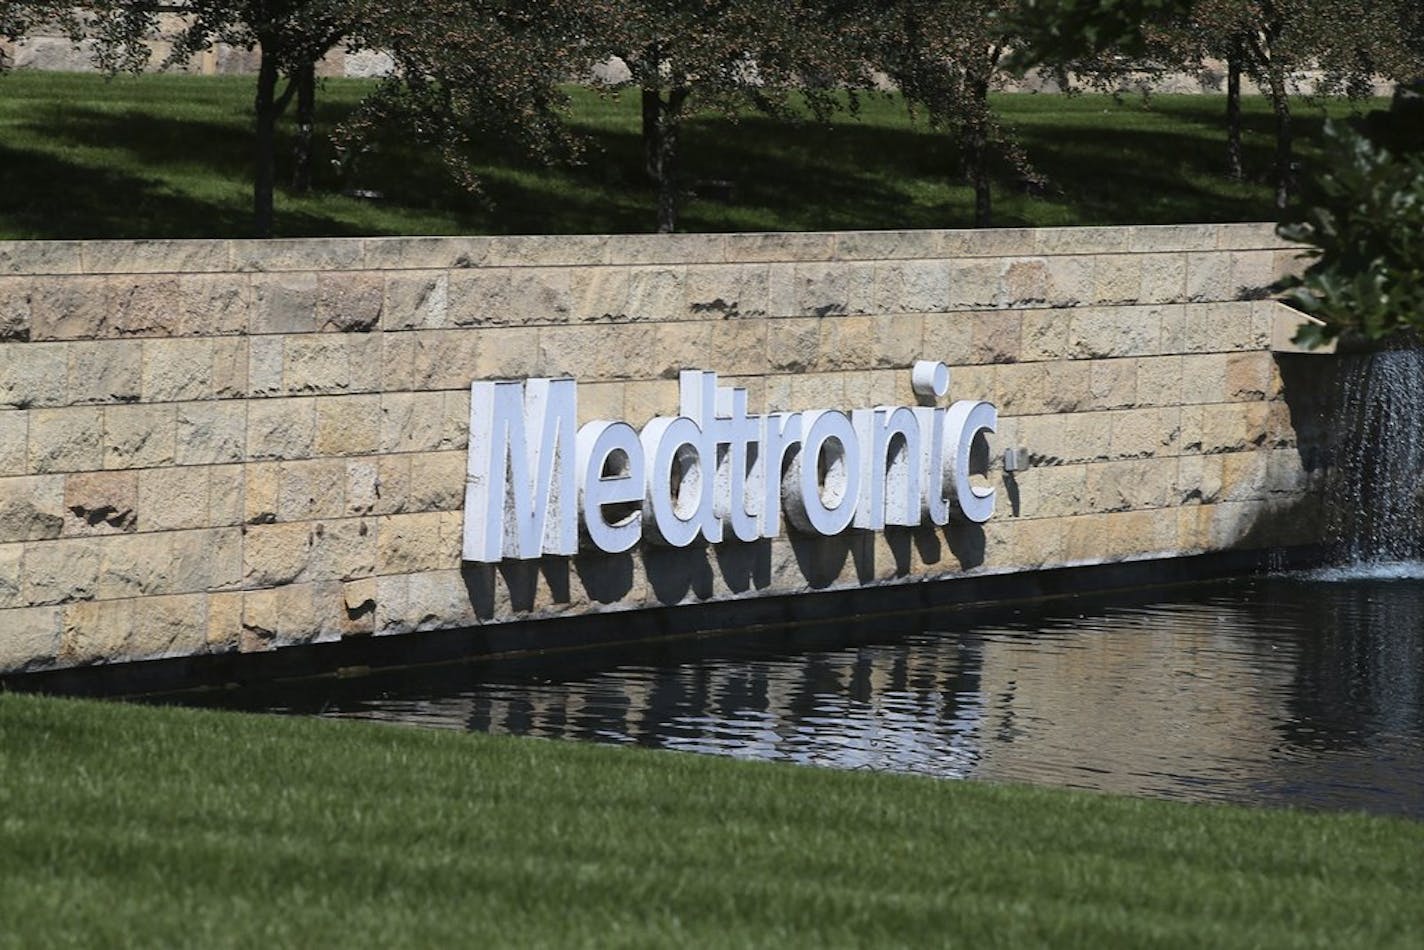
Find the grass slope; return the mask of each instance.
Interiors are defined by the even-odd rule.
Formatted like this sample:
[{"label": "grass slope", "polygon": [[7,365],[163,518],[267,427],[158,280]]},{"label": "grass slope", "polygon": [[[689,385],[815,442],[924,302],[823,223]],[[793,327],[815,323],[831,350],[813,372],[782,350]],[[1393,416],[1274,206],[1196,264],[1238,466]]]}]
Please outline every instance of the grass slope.
[{"label": "grass slope", "polygon": [[0,945],[376,946],[581,945],[982,945],[1404,946],[1424,932],[1424,825],[1396,820],[1208,806],[735,761],[679,754],[332,722],[0,695]]},{"label": "grass slope", "polygon": [[[253,89],[250,77],[126,76],[107,81],[95,76],[19,72],[0,76],[0,238],[243,237],[249,227]],[[1223,100],[1216,96],[1162,96],[1118,102],[1107,96],[1003,95],[995,104],[1051,184],[1043,197],[1030,197],[1009,169],[1001,169],[995,194],[997,225],[1129,224],[1272,219],[1271,190],[1265,179],[1271,162],[1271,114],[1263,99],[1247,98],[1244,117],[1247,166],[1258,177],[1243,184],[1224,180]],[[708,114],[692,121],[683,136],[684,180],[733,182],[733,201],[691,200],[683,211],[683,231],[795,230],[966,226],[972,219],[972,194],[959,178],[959,158],[949,139],[912,120],[899,100],[870,96],[857,117],[843,115],[830,125],[786,123],[749,113],[736,121]],[[638,232],[653,227],[653,194],[642,173],[637,100],[574,89],[571,122],[588,144],[582,165],[535,168],[518,156],[490,154],[477,169],[485,181],[483,198],[455,189],[438,161],[393,133],[344,180],[324,144],[316,157],[317,191],[309,196],[278,194],[278,231],[289,236],[390,234]],[[360,80],[326,80],[319,95],[319,130],[332,128],[371,86]],[[1296,126],[1303,159],[1311,157],[1325,109],[1301,107]],[[381,191],[379,202],[341,196],[353,187]],[[283,138],[278,153],[283,166],[291,143]],[[1350,107],[1333,102],[1328,111],[1341,115]]]}]

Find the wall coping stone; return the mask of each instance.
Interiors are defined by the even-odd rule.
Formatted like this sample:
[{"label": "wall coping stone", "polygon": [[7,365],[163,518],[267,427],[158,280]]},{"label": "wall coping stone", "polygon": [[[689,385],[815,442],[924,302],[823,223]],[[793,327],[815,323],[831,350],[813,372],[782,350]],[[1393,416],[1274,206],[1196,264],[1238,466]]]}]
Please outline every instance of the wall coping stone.
[{"label": "wall coping stone", "polygon": [[1287,250],[1295,246],[1277,237],[1271,223],[1148,225],[1101,227],[895,230],[873,231],[591,235],[323,238],[258,240],[0,241],[0,276],[15,276],[442,269],[508,266],[674,265],[959,258],[1191,252],[1210,250]]}]

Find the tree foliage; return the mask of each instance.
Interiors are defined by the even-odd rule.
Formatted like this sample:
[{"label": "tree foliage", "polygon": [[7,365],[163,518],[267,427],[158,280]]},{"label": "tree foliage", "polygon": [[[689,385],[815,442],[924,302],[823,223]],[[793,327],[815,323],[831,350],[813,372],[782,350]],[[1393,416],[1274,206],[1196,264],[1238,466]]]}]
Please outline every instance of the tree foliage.
[{"label": "tree foliage", "polygon": [[1302,276],[1287,278],[1278,289],[1287,290],[1286,302],[1325,322],[1302,327],[1296,342],[1313,346],[1349,331],[1376,341],[1407,330],[1424,330],[1424,155],[1395,153],[1347,125],[1332,122],[1325,127],[1328,147],[1325,161],[1305,181],[1302,207],[1285,219],[1278,229],[1282,237],[1308,245],[1306,256],[1315,259]]}]

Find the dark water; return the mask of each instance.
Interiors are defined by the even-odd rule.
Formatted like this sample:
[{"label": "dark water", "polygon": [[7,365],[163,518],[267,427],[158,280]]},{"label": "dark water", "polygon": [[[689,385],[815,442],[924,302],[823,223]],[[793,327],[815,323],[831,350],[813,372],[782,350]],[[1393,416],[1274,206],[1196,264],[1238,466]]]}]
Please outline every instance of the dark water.
[{"label": "dark water", "polygon": [[645,746],[840,768],[922,773],[941,777],[1039,783],[1156,796],[1359,810],[1424,818],[1424,564],[1404,563],[1354,571],[1250,579],[1021,607],[863,619],[639,648],[638,659],[606,652],[553,661],[458,665],[243,694],[242,706],[448,728]]}]

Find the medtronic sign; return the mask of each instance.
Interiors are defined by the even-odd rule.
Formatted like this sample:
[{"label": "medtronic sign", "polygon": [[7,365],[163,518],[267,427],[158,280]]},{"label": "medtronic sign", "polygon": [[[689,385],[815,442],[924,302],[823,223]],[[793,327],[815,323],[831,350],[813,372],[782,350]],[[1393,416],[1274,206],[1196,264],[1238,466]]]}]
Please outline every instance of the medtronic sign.
[{"label": "medtronic sign", "polygon": [[[599,420],[577,427],[577,383],[571,379],[473,382],[463,545],[464,560],[489,563],[577,553],[581,546],[611,553],[627,551],[642,541],[666,546],[778,537],[783,514],[792,527],[808,534],[835,535],[851,527],[874,530],[890,525],[947,524],[953,517],[984,523],[994,512],[995,491],[970,483],[970,451],[978,434],[995,431],[998,410],[988,402],[964,400],[943,408],[897,406],[748,414],[746,390],[718,386],[716,373],[691,370],[681,372],[679,416],[653,418],[639,431],[626,422]],[[942,363],[920,361],[911,376],[916,394],[942,398],[949,390],[949,371]]]}]

